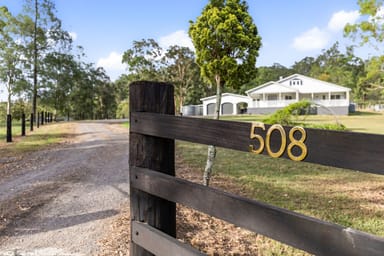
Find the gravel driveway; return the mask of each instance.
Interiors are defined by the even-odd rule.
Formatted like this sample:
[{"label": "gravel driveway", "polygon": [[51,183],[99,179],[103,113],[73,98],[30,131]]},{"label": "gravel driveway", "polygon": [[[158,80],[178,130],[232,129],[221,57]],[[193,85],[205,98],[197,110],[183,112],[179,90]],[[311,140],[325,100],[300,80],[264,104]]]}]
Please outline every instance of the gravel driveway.
[{"label": "gravel driveway", "polygon": [[[24,163],[18,164],[12,176],[0,180],[0,203],[2,207],[4,227],[0,232],[0,256],[7,255],[47,255],[96,255],[99,250],[99,241],[106,235],[111,227],[111,223],[123,207],[127,207],[129,200],[128,148],[128,130],[119,125],[103,122],[81,122],[75,124],[75,131],[72,137],[76,139],[71,143],[47,150],[35,152],[22,159]],[[11,212],[19,212],[10,220],[6,219],[7,208]]]}]

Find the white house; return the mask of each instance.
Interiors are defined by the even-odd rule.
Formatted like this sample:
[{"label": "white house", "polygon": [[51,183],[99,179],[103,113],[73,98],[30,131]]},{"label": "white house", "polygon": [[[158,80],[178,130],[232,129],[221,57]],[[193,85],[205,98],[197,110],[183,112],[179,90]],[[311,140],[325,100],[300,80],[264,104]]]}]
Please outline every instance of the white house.
[{"label": "white house", "polygon": [[[349,114],[350,94],[351,89],[298,74],[294,74],[285,78],[282,78],[278,81],[272,81],[246,91],[247,96],[225,93],[223,95],[223,99],[221,103],[221,114],[236,114],[243,113],[246,107],[246,113],[259,114],[269,114],[290,104],[305,99],[311,101],[316,108],[317,114],[331,114],[345,115]],[[201,99],[203,103],[203,115],[210,115],[214,113],[215,100],[215,96],[205,98]]]}]

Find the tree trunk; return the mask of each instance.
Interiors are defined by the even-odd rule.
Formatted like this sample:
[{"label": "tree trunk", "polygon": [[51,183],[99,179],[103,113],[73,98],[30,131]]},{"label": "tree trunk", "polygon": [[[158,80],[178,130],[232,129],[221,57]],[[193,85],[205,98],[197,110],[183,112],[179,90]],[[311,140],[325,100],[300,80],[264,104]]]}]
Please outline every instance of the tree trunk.
[{"label": "tree trunk", "polygon": [[38,62],[38,58],[37,39],[37,31],[38,11],[38,4],[37,0],[35,0],[35,11],[34,30],[34,39],[33,37],[34,42],[33,44],[34,48],[34,52],[33,56],[34,60],[33,69],[33,76],[32,103],[32,111],[34,115],[35,119],[36,118],[38,117],[37,110],[37,78],[38,66],[37,68]]},{"label": "tree trunk", "polygon": [[7,142],[12,142],[12,118],[10,114],[7,114],[7,124],[6,139]]},{"label": "tree trunk", "polygon": [[7,115],[11,115],[11,92],[8,92],[7,105]]},{"label": "tree trunk", "polygon": [[182,114],[184,101],[183,103],[183,92],[181,91],[179,95],[180,99],[179,97],[179,109],[178,107],[179,111],[179,114],[183,115]]},{"label": "tree trunk", "polygon": [[[208,148],[207,160],[204,172],[203,179],[203,183],[205,186],[209,186],[209,184],[211,176],[213,166],[217,151],[216,146],[212,145],[209,145]],[[216,104],[215,108],[214,119],[219,120],[220,116],[221,100],[221,79],[219,75],[216,75],[215,78],[217,90],[216,93]]]},{"label": "tree trunk", "polygon": [[12,105],[11,98],[13,93],[12,86],[13,84],[12,75],[9,70],[9,74],[8,72],[7,77],[8,80],[6,85],[7,93],[8,91],[7,104],[7,115],[11,115],[11,103]]}]

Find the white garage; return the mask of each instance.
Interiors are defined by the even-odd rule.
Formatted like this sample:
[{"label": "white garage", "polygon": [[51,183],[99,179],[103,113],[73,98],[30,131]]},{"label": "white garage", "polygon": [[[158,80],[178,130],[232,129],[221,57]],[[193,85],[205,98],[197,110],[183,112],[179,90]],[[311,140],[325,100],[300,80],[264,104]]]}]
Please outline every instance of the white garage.
[{"label": "white garage", "polygon": [[[223,93],[222,96],[220,110],[220,115],[235,115],[245,113],[247,112],[248,104],[249,106],[252,100],[250,97],[249,97],[241,95],[229,93]],[[200,99],[203,103],[203,115],[214,115],[214,113],[216,102],[216,95]]]}]

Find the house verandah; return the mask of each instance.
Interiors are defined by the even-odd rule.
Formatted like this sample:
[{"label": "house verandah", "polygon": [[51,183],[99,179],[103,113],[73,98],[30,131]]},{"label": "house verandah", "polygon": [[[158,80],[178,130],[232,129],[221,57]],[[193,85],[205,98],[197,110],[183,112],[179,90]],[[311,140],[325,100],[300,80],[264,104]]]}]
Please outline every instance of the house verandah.
[{"label": "house verandah", "polygon": [[285,78],[283,78],[276,82],[272,81],[247,91],[246,94],[253,100],[248,109],[248,113],[263,114],[269,114],[292,103],[302,100],[307,100],[317,107],[317,114],[331,114],[347,115],[349,111],[350,97],[350,89],[345,87],[304,76],[302,75],[296,74]]},{"label": "house verandah", "polygon": [[[304,76],[299,74],[295,74],[285,78],[282,78],[278,81],[272,81],[246,91],[247,96],[227,93],[223,93],[221,103],[220,114],[229,115],[234,115],[243,113],[256,114],[269,114],[290,104],[302,100],[308,100],[314,105],[317,114],[331,114],[346,115],[349,113],[350,97],[350,89],[345,87]],[[216,96],[212,96],[201,99],[203,103],[203,115],[213,115],[216,100]]]}]

